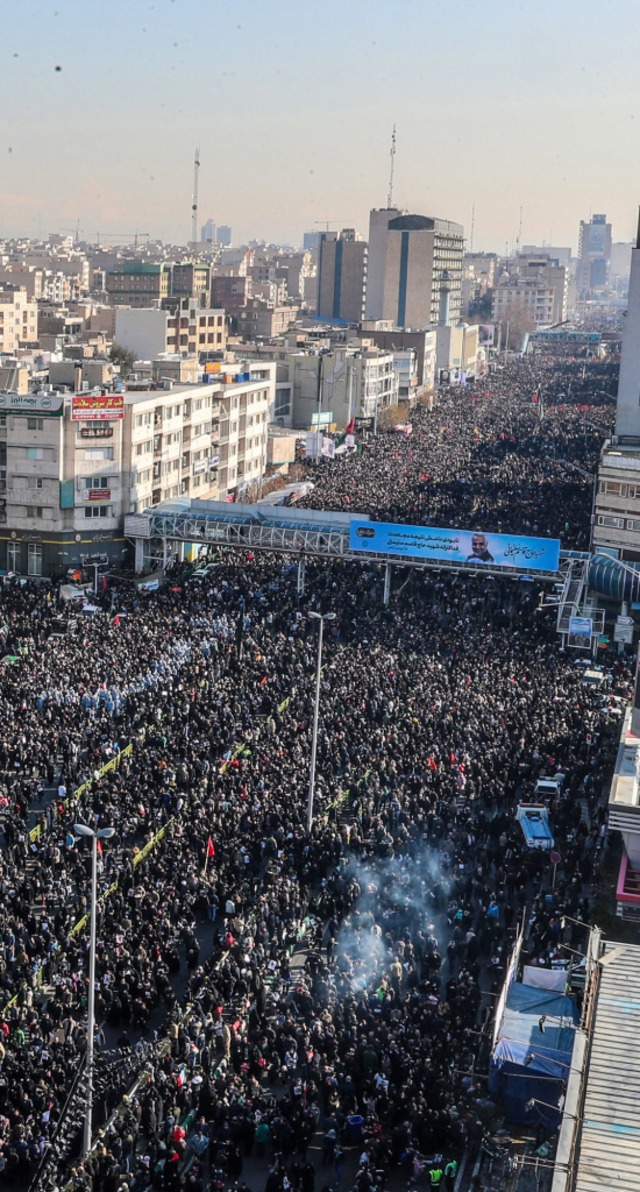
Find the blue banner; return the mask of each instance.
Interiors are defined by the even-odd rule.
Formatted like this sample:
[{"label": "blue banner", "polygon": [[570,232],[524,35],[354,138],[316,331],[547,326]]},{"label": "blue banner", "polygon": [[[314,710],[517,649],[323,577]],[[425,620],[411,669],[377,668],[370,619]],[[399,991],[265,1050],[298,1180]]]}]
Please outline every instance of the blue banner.
[{"label": "blue banner", "polygon": [[495,567],[515,568],[525,571],[557,571],[559,566],[560,540],[515,535],[375,522],[352,521],[350,527],[350,550],[355,551],[446,562],[489,564]]}]

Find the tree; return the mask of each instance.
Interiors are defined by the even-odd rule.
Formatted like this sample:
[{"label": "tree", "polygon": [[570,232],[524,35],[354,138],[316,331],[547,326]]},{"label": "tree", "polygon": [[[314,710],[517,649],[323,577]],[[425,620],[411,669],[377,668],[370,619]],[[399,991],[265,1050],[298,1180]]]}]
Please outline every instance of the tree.
[{"label": "tree", "polygon": [[396,426],[406,422],[409,410],[408,405],[405,403],[388,406],[381,410],[378,417],[378,430],[391,430]]},{"label": "tree", "polygon": [[114,366],[118,367],[122,376],[126,378],[133,369],[136,359],[135,354],[122,346],[114,342],[110,352],[110,359]]},{"label": "tree", "polygon": [[502,347],[520,351],[525,334],[535,329],[535,322],[522,303],[513,301],[506,309],[500,324],[502,328]]}]

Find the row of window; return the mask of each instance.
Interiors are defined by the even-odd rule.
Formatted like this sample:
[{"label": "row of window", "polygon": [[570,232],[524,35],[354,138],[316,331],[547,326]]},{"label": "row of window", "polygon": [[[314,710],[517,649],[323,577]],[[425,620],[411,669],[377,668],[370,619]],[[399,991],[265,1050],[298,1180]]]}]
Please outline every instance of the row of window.
[{"label": "row of window", "polygon": [[625,518],[621,516],[609,515],[598,515],[597,520],[597,524],[604,527],[640,532],[640,519],[636,518]]},{"label": "row of window", "polygon": [[606,480],[599,483],[599,493],[623,497],[636,498],[640,498],[640,484],[618,482]]},{"label": "row of window", "polygon": [[[42,545],[39,543],[28,543],[28,576],[42,576]],[[21,570],[22,560],[22,543],[10,541],[7,545],[7,569],[19,574]]]}]

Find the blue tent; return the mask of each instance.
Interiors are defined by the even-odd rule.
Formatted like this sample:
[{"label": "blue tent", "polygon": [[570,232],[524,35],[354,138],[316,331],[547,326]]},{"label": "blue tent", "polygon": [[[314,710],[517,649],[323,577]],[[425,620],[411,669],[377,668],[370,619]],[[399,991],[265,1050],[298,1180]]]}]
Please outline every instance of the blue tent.
[{"label": "blue tent", "polygon": [[560,1125],[561,1109],[548,1108],[557,1105],[569,1075],[575,1032],[579,1017],[573,998],[514,982],[509,989],[506,1007],[490,1063],[489,1088],[502,1102],[508,1120],[520,1124],[535,1125],[541,1123],[551,1129]]}]

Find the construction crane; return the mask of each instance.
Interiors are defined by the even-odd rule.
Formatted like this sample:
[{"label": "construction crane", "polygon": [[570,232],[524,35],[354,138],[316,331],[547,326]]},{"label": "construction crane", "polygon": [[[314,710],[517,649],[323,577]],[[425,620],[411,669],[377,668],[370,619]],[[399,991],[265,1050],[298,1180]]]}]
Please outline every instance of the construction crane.
[{"label": "construction crane", "polygon": [[108,234],[100,233],[99,230],[96,234],[98,247],[102,239],[104,241],[109,240],[118,243],[129,243],[133,240],[134,246],[137,250],[139,240],[146,239],[147,243],[150,238],[150,233],[144,232]]},{"label": "construction crane", "polygon": [[195,148],[194,161],[194,175],[193,182],[191,244],[194,250],[198,242],[198,189],[200,161],[200,151],[199,146]]},{"label": "construction crane", "polygon": [[74,228],[70,228],[68,227],[60,228],[60,231],[65,232],[72,233],[74,237],[74,243],[78,245],[80,238],[80,232],[85,230],[80,228],[80,222],[79,218]]},{"label": "construction crane", "polygon": [[334,220],[324,220],[314,221],[315,226],[324,226],[326,232],[328,232],[331,224],[338,224],[343,221],[332,219]]}]

